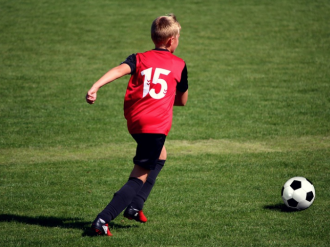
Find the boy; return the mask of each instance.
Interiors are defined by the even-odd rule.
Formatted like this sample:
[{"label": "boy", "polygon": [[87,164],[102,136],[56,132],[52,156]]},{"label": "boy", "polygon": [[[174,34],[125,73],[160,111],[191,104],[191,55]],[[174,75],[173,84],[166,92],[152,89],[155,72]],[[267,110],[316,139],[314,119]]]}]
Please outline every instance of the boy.
[{"label": "boy", "polygon": [[115,193],[112,199],[102,212],[100,212],[92,224],[92,229],[95,234],[111,236],[108,223],[119,215],[125,208],[124,217],[144,223],[147,219],[142,212],[143,205],[156,181],[158,175],[165,163],[167,154],[164,144],[166,137],[170,130],[172,122],[173,106],[184,106],[188,98],[188,88],[187,69],[184,61],[173,54],[178,45],[181,27],[174,14],[160,16],[153,21],[151,28],[151,37],[155,45],[155,49],[142,53],[132,54],[122,63],[109,71],[94,84],[86,95],[86,99],[89,104],[93,104],[96,100],[97,92],[101,87],[127,74],[131,74],[124,99],[124,112],[129,132],[137,143],[136,155],[133,159],[134,167],[127,182],[119,191]]}]

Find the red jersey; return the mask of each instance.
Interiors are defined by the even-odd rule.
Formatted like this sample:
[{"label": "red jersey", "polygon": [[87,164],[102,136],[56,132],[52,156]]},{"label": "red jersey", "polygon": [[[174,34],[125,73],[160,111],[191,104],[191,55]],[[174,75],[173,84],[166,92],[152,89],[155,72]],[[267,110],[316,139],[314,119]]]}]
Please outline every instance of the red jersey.
[{"label": "red jersey", "polygon": [[[127,125],[128,129],[131,134],[146,133],[168,134],[172,125],[173,107],[178,83],[180,83],[183,70],[186,70],[185,61],[166,50],[155,49],[142,53],[136,53],[135,69],[132,73],[126,91],[124,105],[124,114],[127,121]],[[124,61],[132,67],[128,61]]]}]

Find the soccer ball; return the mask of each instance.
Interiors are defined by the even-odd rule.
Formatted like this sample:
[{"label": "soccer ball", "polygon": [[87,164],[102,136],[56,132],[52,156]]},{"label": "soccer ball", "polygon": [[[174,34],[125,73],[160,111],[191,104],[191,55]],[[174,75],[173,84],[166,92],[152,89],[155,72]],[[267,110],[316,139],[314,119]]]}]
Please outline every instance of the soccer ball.
[{"label": "soccer ball", "polygon": [[312,183],[307,179],[303,177],[293,177],[286,182],[283,187],[281,193],[282,198],[286,206],[293,209],[301,210],[306,209],[311,206],[315,198],[315,189]]}]

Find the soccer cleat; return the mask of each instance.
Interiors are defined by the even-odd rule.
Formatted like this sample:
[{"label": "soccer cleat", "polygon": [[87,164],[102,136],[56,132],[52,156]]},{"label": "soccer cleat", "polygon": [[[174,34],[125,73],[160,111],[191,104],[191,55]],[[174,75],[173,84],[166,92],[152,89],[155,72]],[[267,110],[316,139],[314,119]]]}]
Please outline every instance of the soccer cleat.
[{"label": "soccer cleat", "polygon": [[112,236],[111,232],[110,232],[108,224],[102,219],[100,218],[96,218],[92,224],[91,229],[92,227],[93,232],[97,235],[103,235]]},{"label": "soccer cleat", "polygon": [[128,218],[130,220],[135,220],[141,223],[143,223],[147,222],[147,219],[143,213],[143,211],[141,210],[136,209],[130,206],[131,207],[126,208],[125,212],[124,213],[124,217]]}]

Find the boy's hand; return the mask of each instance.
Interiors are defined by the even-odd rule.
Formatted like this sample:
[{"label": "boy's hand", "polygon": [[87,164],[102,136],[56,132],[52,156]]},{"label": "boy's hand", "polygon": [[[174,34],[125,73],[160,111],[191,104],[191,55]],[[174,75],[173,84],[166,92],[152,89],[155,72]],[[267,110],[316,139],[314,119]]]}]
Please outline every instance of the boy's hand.
[{"label": "boy's hand", "polygon": [[87,94],[86,97],[86,99],[87,103],[91,104],[95,104],[94,103],[97,97],[97,91],[95,91],[91,89],[90,89]]}]

